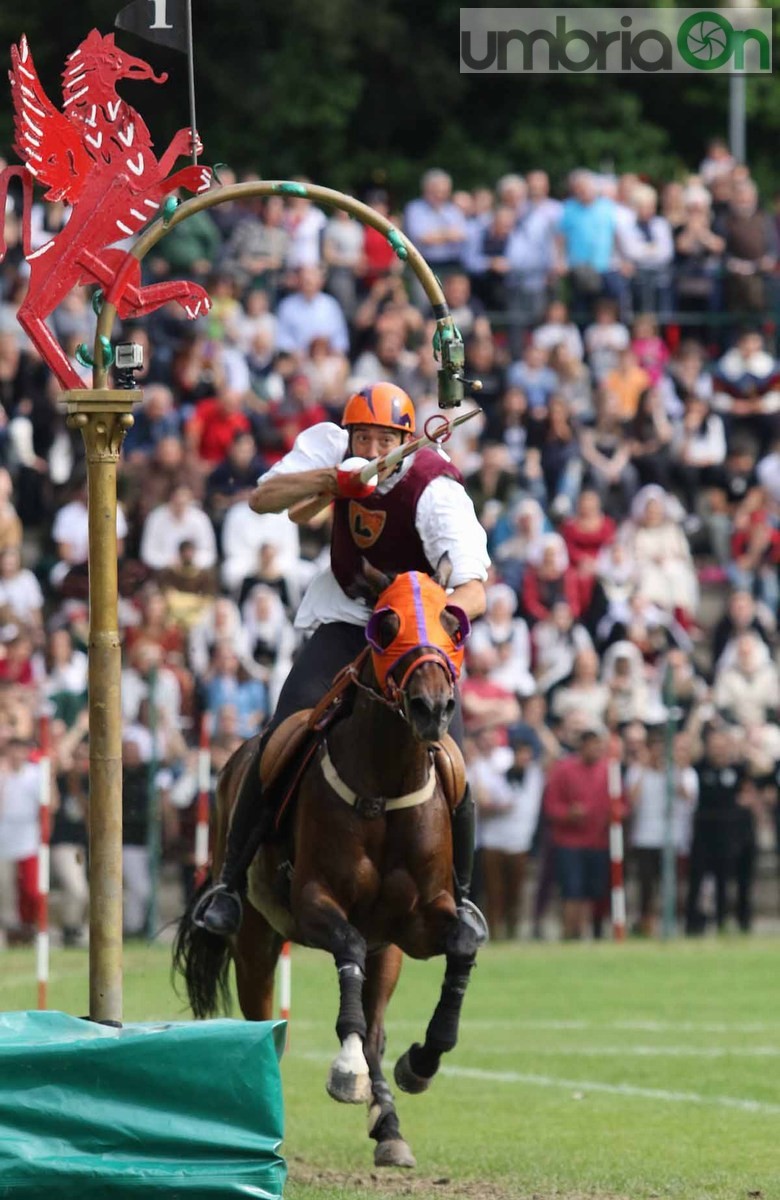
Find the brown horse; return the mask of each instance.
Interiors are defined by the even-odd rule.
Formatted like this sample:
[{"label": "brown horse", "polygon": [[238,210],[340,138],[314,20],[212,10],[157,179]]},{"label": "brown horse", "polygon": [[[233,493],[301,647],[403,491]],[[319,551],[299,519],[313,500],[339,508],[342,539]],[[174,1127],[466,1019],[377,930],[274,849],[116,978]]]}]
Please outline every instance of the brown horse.
[{"label": "brown horse", "polygon": [[[479,943],[473,929],[458,916],[453,893],[451,822],[445,788],[433,764],[433,748],[442,742],[455,708],[455,667],[447,646],[457,647],[468,629],[462,613],[448,606],[445,590],[424,576],[414,576],[425,583],[427,597],[435,586],[435,608],[421,624],[428,639],[408,649],[405,639],[380,691],[374,666],[382,653],[392,652],[405,619],[390,607],[377,607],[369,630],[375,654],[366,659],[353,685],[346,713],[331,725],[301,779],[288,834],[258,850],[250,871],[248,898],[240,931],[230,944],[190,921],[193,904],[180,922],[174,959],[196,1017],[212,1016],[226,999],[229,962],[233,958],[240,1007],[247,1020],[271,1019],[275,967],[285,939],[331,953],[338,971],[340,1002],[336,1030],[342,1048],[330,1068],[326,1090],[339,1102],[369,1104],[369,1134],[377,1142],[374,1158],[377,1165],[414,1167],[415,1159],[402,1136],[392,1094],[382,1072],[385,1012],[399,977],[403,953],[418,959],[445,954],[446,968],[441,995],[422,1044],[415,1044],[395,1063],[395,1081],[404,1092],[425,1091],[439,1067],[441,1055],[455,1047],[462,1002]],[[213,853],[214,875],[221,866],[232,807],[244,772],[256,748],[256,737],[239,748],[227,763],[218,781]],[[376,593],[390,586],[390,579],[366,568]],[[451,758],[463,765],[452,740],[446,737]],[[279,888],[287,865],[288,888]]]}]

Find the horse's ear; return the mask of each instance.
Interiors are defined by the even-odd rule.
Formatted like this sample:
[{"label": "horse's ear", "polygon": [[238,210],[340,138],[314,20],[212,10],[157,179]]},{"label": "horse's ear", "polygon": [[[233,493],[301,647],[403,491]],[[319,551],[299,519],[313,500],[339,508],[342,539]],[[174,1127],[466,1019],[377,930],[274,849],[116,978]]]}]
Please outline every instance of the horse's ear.
[{"label": "horse's ear", "polygon": [[437,564],[433,578],[445,591],[449,585],[453,567],[449,554],[446,550],[440,558]]},{"label": "horse's ear", "polygon": [[392,579],[389,575],[374,567],[373,567],[364,556],[361,561],[361,571],[353,580],[348,592],[351,598],[363,600],[372,608],[380,594],[390,586]]}]

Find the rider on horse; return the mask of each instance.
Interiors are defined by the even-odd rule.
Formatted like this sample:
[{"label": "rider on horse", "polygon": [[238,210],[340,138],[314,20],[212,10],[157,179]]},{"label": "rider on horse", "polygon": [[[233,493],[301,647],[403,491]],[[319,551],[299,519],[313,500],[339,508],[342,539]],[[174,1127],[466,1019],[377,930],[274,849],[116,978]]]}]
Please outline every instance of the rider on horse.
[{"label": "rider on horse", "polygon": [[[351,396],[344,409],[342,427],[326,421],[300,433],[292,450],[262,477],[249,502],[255,513],[280,512],[290,509],[317,496],[333,500],[333,526],[330,565],[313,579],[303,599],[294,624],[309,635],[296,657],[263,740],[291,714],[314,706],[326,694],[336,673],[353,661],[366,645],[365,628],[372,611],[365,601],[349,595],[365,561],[389,575],[416,570],[431,575],[445,553],[452,563],[450,600],[473,619],[486,611],[485,583],[489,566],[485,535],[457,470],[441,451],[424,447],[404,459],[373,491],[361,490],[358,475],[339,472],[340,465],[353,456],[370,460],[389,453],[415,433],[415,411],[409,395],[392,383],[376,383]],[[204,894],[193,916],[197,923],[219,936],[235,933],[240,924],[247,869],[257,847],[272,831],[274,812],[259,803],[260,785],[256,761],[247,768],[233,814],[223,867],[217,884]],[[483,916],[468,899],[474,855],[474,805],[468,789],[452,816],[454,883],[459,916],[482,936],[486,928]],[[449,731],[462,750],[463,728],[459,703]]]}]

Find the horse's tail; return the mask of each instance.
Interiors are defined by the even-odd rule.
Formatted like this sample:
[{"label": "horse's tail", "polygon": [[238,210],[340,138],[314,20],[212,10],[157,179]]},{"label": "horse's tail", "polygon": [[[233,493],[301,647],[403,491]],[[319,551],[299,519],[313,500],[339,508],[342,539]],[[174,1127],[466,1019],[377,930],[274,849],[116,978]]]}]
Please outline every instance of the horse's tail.
[{"label": "horse's tail", "polygon": [[196,1018],[203,1019],[230,1011],[231,1005],[229,982],[229,971],[231,956],[230,946],[224,939],[195,924],[192,919],[192,913],[198,900],[212,882],[210,875],[204,881],[194,895],[179,922],[173,948],[173,973],[183,978],[189,1003]]}]

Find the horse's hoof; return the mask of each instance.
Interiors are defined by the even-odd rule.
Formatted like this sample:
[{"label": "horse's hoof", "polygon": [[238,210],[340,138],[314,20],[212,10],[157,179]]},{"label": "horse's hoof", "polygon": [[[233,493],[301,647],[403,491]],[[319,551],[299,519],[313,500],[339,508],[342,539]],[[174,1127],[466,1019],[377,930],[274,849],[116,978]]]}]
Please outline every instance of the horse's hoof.
[{"label": "horse's hoof", "polygon": [[419,1076],[412,1070],[410,1062],[410,1052],[406,1051],[396,1062],[394,1070],[394,1078],[396,1083],[401,1090],[409,1094],[419,1094],[427,1090],[432,1079]]},{"label": "horse's hoof", "polygon": [[326,1087],[328,1094],[335,1100],[341,1103],[356,1104],[367,1103],[371,1098],[371,1083],[369,1073],[358,1075],[340,1070],[333,1065],[329,1072]]},{"label": "horse's hoof", "polygon": [[375,1149],[374,1162],[377,1167],[415,1168],[416,1160],[405,1140],[400,1138],[387,1140],[378,1143]]},{"label": "horse's hoof", "polygon": [[368,1064],[364,1054],[362,1038],[356,1033],[351,1033],[344,1039],[339,1053],[331,1065],[326,1086],[329,1095],[339,1102],[357,1104],[370,1102],[372,1093]]}]

